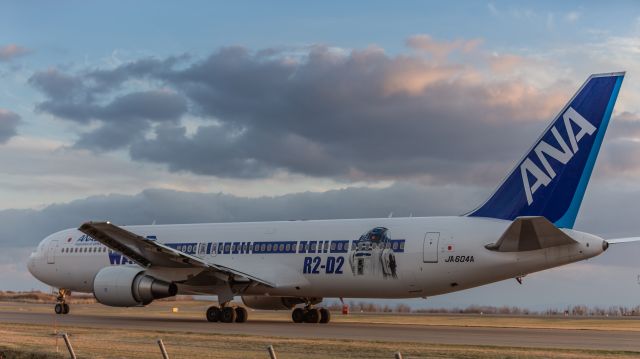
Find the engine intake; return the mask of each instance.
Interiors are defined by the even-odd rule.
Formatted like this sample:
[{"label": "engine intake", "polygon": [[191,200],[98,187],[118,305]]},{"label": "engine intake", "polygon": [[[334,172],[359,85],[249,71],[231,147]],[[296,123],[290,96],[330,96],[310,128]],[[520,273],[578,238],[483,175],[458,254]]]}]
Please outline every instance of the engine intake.
[{"label": "engine intake", "polygon": [[98,302],[105,305],[120,307],[125,307],[145,305],[150,303],[154,300],[174,296],[177,294],[177,287],[175,283],[166,282],[145,274],[143,269],[132,267],[106,267],[99,271],[94,279],[93,289],[94,295]]}]

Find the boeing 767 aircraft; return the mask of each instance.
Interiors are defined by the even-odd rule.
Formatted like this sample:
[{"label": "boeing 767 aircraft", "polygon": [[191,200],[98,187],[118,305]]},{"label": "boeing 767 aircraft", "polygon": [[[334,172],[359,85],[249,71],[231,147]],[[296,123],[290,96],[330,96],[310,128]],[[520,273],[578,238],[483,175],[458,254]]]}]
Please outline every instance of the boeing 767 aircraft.
[{"label": "boeing 767 aircraft", "polygon": [[107,222],[87,222],[77,228],[60,231],[43,239],[28,260],[28,270],[42,282],[59,289],[55,313],[67,314],[70,309],[64,298],[72,291],[93,293],[98,302],[111,306],[144,306],[156,299],[182,294],[217,295],[219,305],[207,308],[206,319],[212,322],[243,322],[247,320],[247,309],[230,305],[234,296],[241,296],[245,306],[258,309],[291,310],[293,322],[326,323],[330,320],[329,310],[313,306],[327,298],[407,298],[432,296],[471,288],[591,258],[604,252],[610,244],[640,240],[636,238],[609,240],[573,229],[574,224],[625,73],[608,73],[590,76],[491,196],[479,207],[462,216],[445,217],[401,218],[131,226],[120,226]]}]

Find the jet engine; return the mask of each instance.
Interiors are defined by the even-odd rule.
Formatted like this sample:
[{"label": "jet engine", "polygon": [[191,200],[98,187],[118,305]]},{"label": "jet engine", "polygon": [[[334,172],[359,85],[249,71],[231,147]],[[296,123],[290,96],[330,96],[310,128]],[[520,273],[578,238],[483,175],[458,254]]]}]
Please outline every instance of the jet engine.
[{"label": "jet engine", "polygon": [[[243,303],[248,307],[261,310],[291,310],[295,305],[306,302],[305,298],[293,297],[262,296],[242,296]],[[321,302],[323,298],[311,298],[311,304],[315,304]]]},{"label": "jet engine", "polygon": [[133,267],[107,267],[100,270],[94,278],[93,288],[94,296],[101,304],[118,307],[126,307],[146,305],[157,299],[175,296],[177,293],[177,284],[166,282],[145,274],[144,269]]}]

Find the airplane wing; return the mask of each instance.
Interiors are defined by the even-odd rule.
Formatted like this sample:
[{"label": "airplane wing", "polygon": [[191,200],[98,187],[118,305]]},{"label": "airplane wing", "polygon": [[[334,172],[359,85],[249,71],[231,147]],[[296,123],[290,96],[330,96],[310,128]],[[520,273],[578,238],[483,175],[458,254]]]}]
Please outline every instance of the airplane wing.
[{"label": "airplane wing", "polygon": [[607,239],[606,242],[610,244],[628,243],[635,242],[640,242],[640,237],[628,237],[624,238],[619,238],[611,239]]},{"label": "airplane wing", "polygon": [[534,250],[575,243],[577,242],[542,216],[534,217],[520,217],[516,218],[503,234],[497,242],[485,246],[487,249],[502,252],[517,252]]},{"label": "airplane wing", "polygon": [[[234,277],[238,276],[273,288],[287,284],[300,279],[284,275],[281,284],[273,280],[276,278],[269,278],[259,277],[251,273],[256,271],[251,269],[247,270],[239,270],[223,265],[209,262],[164,245],[154,240],[143,237],[107,222],[88,222],[81,225],[78,229],[111,249],[124,255],[142,267],[156,266],[181,268],[198,267],[229,276]],[[292,271],[284,271],[280,273],[286,274]]]}]

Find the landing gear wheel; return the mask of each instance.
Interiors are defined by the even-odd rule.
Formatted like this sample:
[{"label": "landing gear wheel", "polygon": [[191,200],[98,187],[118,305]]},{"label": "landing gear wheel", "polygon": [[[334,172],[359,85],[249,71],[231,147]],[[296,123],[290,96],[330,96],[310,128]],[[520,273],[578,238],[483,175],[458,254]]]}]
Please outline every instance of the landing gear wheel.
[{"label": "landing gear wheel", "polygon": [[320,318],[319,322],[322,323],[329,323],[331,318],[331,315],[329,310],[325,308],[321,308],[319,309],[320,313]]},{"label": "landing gear wheel", "polygon": [[300,323],[304,322],[305,316],[305,311],[301,308],[297,308],[293,310],[292,315],[292,319],[294,323]]},{"label": "landing gear wheel", "polygon": [[306,311],[305,316],[305,322],[308,323],[319,323],[321,318],[319,309],[315,308],[311,308]]},{"label": "landing gear wheel", "polygon": [[56,314],[60,315],[61,314],[68,314],[69,312],[69,305],[65,303],[65,297],[71,293],[69,290],[63,288],[59,288],[61,289],[58,289],[58,294],[56,298],[56,303],[54,309]]},{"label": "landing gear wheel", "polygon": [[235,310],[236,315],[235,322],[239,323],[243,323],[247,321],[248,315],[248,314],[247,310],[243,307],[236,307]]},{"label": "landing gear wheel", "polygon": [[207,309],[206,313],[206,317],[209,322],[216,322],[221,321],[222,313],[220,309],[216,306],[212,306]]},{"label": "landing gear wheel", "polygon": [[235,321],[237,315],[234,307],[225,307],[220,310],[222,310],[221,321],[225,323],[231,323]]}]

